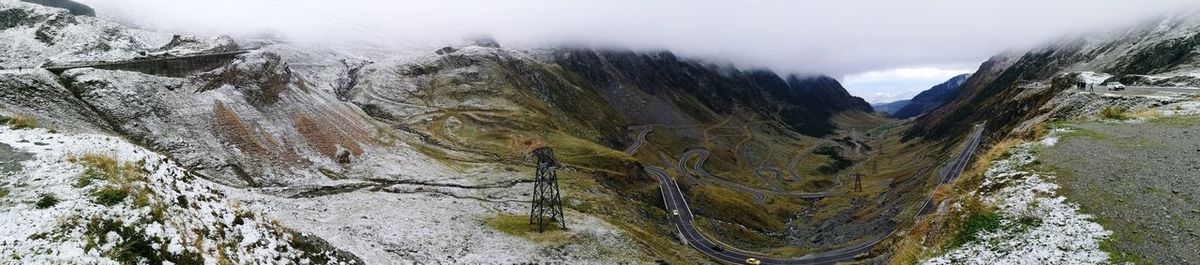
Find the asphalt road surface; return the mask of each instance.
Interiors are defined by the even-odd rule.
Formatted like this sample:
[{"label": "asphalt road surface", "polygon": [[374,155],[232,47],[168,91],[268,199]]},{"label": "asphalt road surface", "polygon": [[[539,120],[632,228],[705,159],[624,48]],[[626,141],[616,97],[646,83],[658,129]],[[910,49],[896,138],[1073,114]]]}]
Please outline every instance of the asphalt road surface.
[{"label": "asphalt road surface", "polygon": [[630,129],[641,130],[637,136],[634,140],[634,143],[630,147],[625,150],[625,154],[631,156],[637,152],[640,147],[644,145],[646,135],[652,131],[652,126],[646,125],[641,126],[636,126],[630,127]]},{"label": "asphalt road surface", "polygon": [[[754,203],[758,204],[765,203],[768,198],[765,193],[753,188],[747,187],[741,184],[724,179],[711,174],[704,170],[702,166],[706,161],[710,153],[704,149],[695,149],[684,153],[680,158],[677,168],[686,170],[687,162],[691,156],[699,155],[697,162],[693,164],[692,171],[706,178],[705,179],[716,184],[734,189],[751,195]],[[682,174],[690,174],[689,172],[681,171]]]},{"label": "asphalt road surface", "polygon": [[[695,227],[693,215],[677,183],[671,179],[663,168],[654,166],[647,166],[646,172],[656,178],[659,182],[664,204],[667,211],[673,213],[671,218],[682,240],[707,256],[721,262],[736,264],[744,263],[748,258],[756,258],[763,264],[833,264],[837,262],[850,260],[859,255],[869,252],[876,244],[896,233],[895,228],[889,234],[873,237],[860,243],[834,250],[799,257],[785,258],[767,257],[761,254],[737,249],[706,237]],[[981,139],[985,125],[976,125],[976,129],[967,145],[947,170],[943,171],[939,185],[946,183],[958,177],[969,162],[972,155],[976,150]],[[918,212],[918,216],[925,214],[931,205],[932,193],[930,197]],[[694,154],[704,154],[708,152],[698,152]],[[686,163],[681,163],[677,166],[681,167]],[[686,160],[687,154],[680,161]],[[701,167],[699,172],[703,172]]]}]

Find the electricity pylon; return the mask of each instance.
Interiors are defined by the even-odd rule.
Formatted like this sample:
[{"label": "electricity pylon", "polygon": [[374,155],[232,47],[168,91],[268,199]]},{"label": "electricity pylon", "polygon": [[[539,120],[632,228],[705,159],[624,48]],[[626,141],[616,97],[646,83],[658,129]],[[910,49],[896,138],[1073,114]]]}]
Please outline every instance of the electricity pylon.
[{"label": "electricity pylon", "polygon": [[566,229],[565,220],[562,209],[560,194],[557,181],[557,171],[562,165],[557,161],[551,148],[547,147],[541,147],[531,152],[537,159],[537,166],[535,178],[535,184],[530,215],[530,224],[537,224],[539,232],[544,232],[547,223],[553,223],[557,221],[563,229]]}]

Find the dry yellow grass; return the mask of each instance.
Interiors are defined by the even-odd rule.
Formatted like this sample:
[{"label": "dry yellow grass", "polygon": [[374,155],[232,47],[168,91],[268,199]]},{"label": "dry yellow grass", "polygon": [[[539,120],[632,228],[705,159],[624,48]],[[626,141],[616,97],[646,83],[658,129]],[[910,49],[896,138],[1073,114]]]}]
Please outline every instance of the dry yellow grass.
[{"label": "dry yellow grass", "polygon": [[1158,111],[1152,110],[1143,110],[1132,114],[1131,116],[1134,118],[1151,119],[1159,117],[1159,115]]},{"label": "dry yellow grass", "polygon": [[30,116],[16,115],[10,117],[0,116],[0,124],[6,124],[11,126],[15,129],[29,129],[38,127],[38,123],[36,119]]},{"label": "dry yellow grass", "polygon": [[[989,207],[968,193],[977,189],[983,178],[983,174],[993,161],[1005,158],[1009,149],[1014,145],[1022,143],[1021,139],[1006,139],[987,148],[983,153],[979,154],[973,163],[965,170],[961,176],[952,183],[938,188],[933,191],[933,203],[936,205],[943,201],[962,202],[962,208],[954,208],[943,214],[934,213],[914,222],[910,231],[892,247],[894,256],[887,263],[898,265],[916,264],[923,259],[936,255],[941,252],[945,245],[951,242],[962,228],[968,216],[977,213],[985,213],[991,211]],[[1045,126],[1037,126],[1043,130]]]},{"label": "dry yellow grass", "polygon": [[262,156],[270,153],[270,148],[267,143],[258,140],[253,131],[233,110],[229,108],[221,101],[216,101],[213,106],[214,120],[214,132],[220,137],[236,146],[241,150],[250,154]]},{"label": "dry yellow grass", "polygon": [[906,234],[906,235],[893,245],[893,252],[892,259],[888,261],[888,264],[897,265],[906,265],[915,264],[921,260],[926,255],[925,251],[926,245],[926,238],[932,228],[934,222],[940,221],[939,217],[931,217],[922,219],[916,222]]},{"label": "dry yellow grass", "polygon": [[327,122],[315,119],[301,113],[297,113],[292,116],[295,129],[299,132],[309,145],[316,149],[320,153],[328,157],[336,159],[339,146],[347,150],[352,154],[356,156],[362,155],[363,151],[357,140],[350,135],[345,134],[335,126]]}]

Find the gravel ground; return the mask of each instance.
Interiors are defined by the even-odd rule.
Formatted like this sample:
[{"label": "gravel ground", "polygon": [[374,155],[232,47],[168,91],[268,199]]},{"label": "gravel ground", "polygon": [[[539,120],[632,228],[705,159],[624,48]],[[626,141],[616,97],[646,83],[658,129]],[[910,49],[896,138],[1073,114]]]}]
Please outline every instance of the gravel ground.
[{"label": "gravel ground", "polygon": [[6,144],[0,143],[0,177],[12,173],[19,172],[22,168],[21,162],[32,159],[32,154],[14,149],[13,147]]},{"label": "gravel ground", "polygon": [[1169,121],[1156,121],[1141,123],[1126,123],[1096,122],[1066,125],[1075,130],[1053,147],[1042,150],[1043,168],[1063,173],[1056,181],[1064,187],[1060,191],[1071,200],[1082,206],[1085,212],[1096,215],[1105,227],[1115,232],[1108,250],[1125,260],[1139,260],[1162,264],[1200,264],[1200,222],[1196,221],[1200,214],[1200,140],[1200,118],[1169,118]]}]

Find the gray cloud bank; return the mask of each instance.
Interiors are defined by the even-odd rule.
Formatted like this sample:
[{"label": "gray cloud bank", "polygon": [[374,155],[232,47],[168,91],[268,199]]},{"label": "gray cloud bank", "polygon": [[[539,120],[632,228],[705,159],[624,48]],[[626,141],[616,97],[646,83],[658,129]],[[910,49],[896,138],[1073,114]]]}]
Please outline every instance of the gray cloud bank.
[{"label": "gray cloud bank", "polygon": [[978,62],[1003,49],[1033,45],[1072,32],[1099,30],[1133,23],[1164,12],[1200,8],[1196,0],[1152,0],[1130,1],[1062,0],[962,1],[938,0],[898,1],[881,0],[819,1],[792,1],[616,0],[594,1],[549,0],[372,1],[368,0],[323,1],[310,0],[80,0],[96,8],[102,16],[116,17],[158,29],[206,34],[245,34],[270,30],[300,41],[366,42],[399,47],[434,47],[475,35],[489,35],[509,46],[541,46],[569,43],[616,45],[638,49],[669,49],[682,55],[729,61],[744,67],[767,67],[781,72],[822,73],[835,76],[902,67],[954,65]]}]

